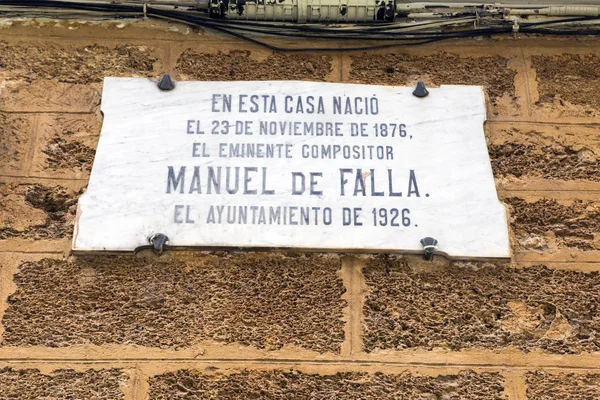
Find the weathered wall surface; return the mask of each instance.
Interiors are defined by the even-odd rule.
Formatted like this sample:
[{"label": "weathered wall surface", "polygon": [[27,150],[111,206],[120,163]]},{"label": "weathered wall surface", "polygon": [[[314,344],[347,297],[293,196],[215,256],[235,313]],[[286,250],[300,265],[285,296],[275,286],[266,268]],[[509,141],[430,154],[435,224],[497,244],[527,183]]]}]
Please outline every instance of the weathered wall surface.
[{"label": "weathered wall surface", "polygon": [[[0,35],[0,398],[144,399],[201,398],[246,399],[250,398],[471,399],[590,399],[600,397],[600,127],[600,39],[539,39],[462,41],[369,53],[278,54],[225,37],[152,22],[131,24],[41,23],[29,22],[4,23]],[[510,212],[513,258],[510,263],[450,262],[438,257],[428,263],[418,257],[285,253],[264,254],[181,252],[158,256],[144,252],[136,256],[71,256],[69,252],[76,201],[87,185],[102,120],[99,105],[103,76],[160,77],[165,71],[178,80],[258,80],[285,79],[399,85],[477,84],[485,87],[488,100],[487,138],[499,196]]]}]

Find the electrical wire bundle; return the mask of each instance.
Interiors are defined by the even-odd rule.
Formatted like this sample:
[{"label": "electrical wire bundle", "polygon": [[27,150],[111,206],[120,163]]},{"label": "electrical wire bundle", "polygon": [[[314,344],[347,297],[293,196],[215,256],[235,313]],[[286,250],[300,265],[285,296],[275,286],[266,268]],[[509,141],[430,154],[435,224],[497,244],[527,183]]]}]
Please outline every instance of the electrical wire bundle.
[{"label": "electrical wire bundle", "polygon": [[[333,25],[303,24],[275,22],[241,21],[211,18],[193,8],[154,6],[147,4],[114,4],[114,3],[41,0],[0,0],[0,6],[12,6],[17,8],[23,17],[33,10],[48,12],[64,12],[74,11],[91,12],[109,18],[138,18],[145,17],[166,19],[204,28],[212,29],[253,43],[275,51],[288,52],[331,51],[352,51],[373,50],[401,46],[415,46],[444,40],[483,37],[517,32],[527,34],[556,35],[600,35],[600,29],[588,27],[600,24],[600,17],[582,17],[555,19],[537,22],[522,22],[517,25],[516,20],[500,19],[481,20],[476,12],[448,16],[444,20],[405,24],[390,22],[379,22],[375,24]],[[306,48],[288,47],[280,47],[261,40],[261,36],[272,36],[319,40],[324,39],[374,41],[378,44],[356,47],[310,47]],[[587,25],[573,29],[564,29],[577,23]],[[559,25],[560,29],[550,27]],[[452,29],[442,30],[447,27]]]}]

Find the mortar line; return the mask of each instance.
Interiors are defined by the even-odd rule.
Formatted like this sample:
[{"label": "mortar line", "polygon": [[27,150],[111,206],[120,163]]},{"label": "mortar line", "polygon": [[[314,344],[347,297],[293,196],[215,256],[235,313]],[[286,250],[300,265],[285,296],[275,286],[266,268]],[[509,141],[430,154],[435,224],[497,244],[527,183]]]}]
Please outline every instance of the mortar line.
[{"label": "mortar line", "polygon": [[163,60],[163,64],[164,68],[167,72],[169,74],[174,77],[175,73],[176,62],[177,61],[172,59],[173,56],[171,50],[172,45],[166,45],[164,49],[164,55],[165,59]]},{"label": "mortar line", "polygon": [[148,382],[151,375],[150,373],[146,372],[142,365],[137,365],[138,379],[136,385],[135,400],[148,400],[149,398],[150,387]]},{"label": "mortar line", "polygon": [[141,379],[140,374],[139,366],[137,365],[136,365],[132,375],[132,383],[131,381],[132,389],[131,394],[132,400],[134,400],[141,399],[140,394],[139,387],[139,383]]},{"label": "mortar line", "polygon": [[39,137],[39,133],[38,133],[41,128],[42,119],[40,115],[35,115],[31,121],[31,125],[28,131],[29,143],[24,157],[23,158],[23,163],[20,167],[20,169],[25,175],[25,177],[29,177],[32,169]]},{"label": "mortar line", "polygon": [[565,262],[543,261],[522,261],[516,260],[515,263],[518,266],[515,268],[527,268],[535,266],[542,265],[546,267],[551,270],[559,271],[563,271],[575,273],[582,273],[589,274],[595,272],[600,272],[600,263],[596,263],[590,262],[587,263],[583,262],[571,262],[563,261]]},{"label": "mortar line", "polygon": [[341,70],[341,65],[340,63],[341,59],[337,55],[337,53],[333,52],[329,55],[331,59],[329,63],[330,70],[327,73],[324,78],[324,82],[331,82],[336,83],[340,82]]},{"label": "mortar line", "polygon": [[175,76],[175,66],[177,65],[177,61],[173,62],[171,53],[171,46],[169,45],[167,46],[163,46],[163,54],[165,58],[163,61],[163,66],[165,70],[169,75],[174,76]]},{"label": "mortar line", "polygon": [[363,347],[362,338],[362,326],[363,314],[362,310],[363,304],[363,289],[364,285],[362,273],[363,262],[355,257],[347,256],[342,258],[342,277],[346,291],[342,297],[347,301],[347,306],[344,310],[345,318],[345,340],[341,348],[341,354],[344,356],[352,356],[362,352]]},{"label": "mortar line", "polygon": [[[175,77],[176,73],[176,67],[177,61],[185,49],[181,45],[181,43],[172,43],[174,44],[165,45],[161,46],[163,53],[164,58],[163,63],[164,73],[167,73],[171,75],[171,77]],[[160,72],[159,70],[155,72]]]},{"label": "mortar line", "polygon": [[[515,262],[517,265],[523,263],[529,263],[542,264],[547,266],[547,267],[551,268],[551,265],[547,265],[545,264],[587,264],[594,265],[599,264],[598,261],[577,261],[577,259],[573,259],[573,261],[563,260],[556,261],[552,260],[536,259],[529,260],[516,257]],[[577,268],[575,268],[574,271],[577,271]],[[591,272],[590,270],[585,272]]]},{"label": "mortar line", "polygon": [[348,257],[341,258],[342,265],[340,274],[345,288],[345,292],[342,296],[342,299],[346,300],[347,306],[343,309],[344,319],[344,331],[345,341],[341,344],[340,353],[341,355],[348,356],[352,355],[353,347],[353,309],[353,286],[352,282],[353,278],[352,269],[352,258]]},{"label": "mortar line", "polygon": [[[197,42],[197,36],[192,34],[187,34],[179,33],[180,36],[176,38],[164,38],[156,37],[145,39],[141,39],[133,35],[119,35],[109,37],[92,35],[80,35],[76,36],[73,34],[67,35],[55,34],[44,36],[34,34],[20,33],[13,33],[7,29],[6,36],[10,38],[33,39],[55,39],[75,41],[86,39],[114,41],[130,40],[141,43],[149,40],[161,42],[173,42],[177,43],[186,42]],[[441,47],[448,48],[454,51],[456,49],[483,48],[494,50],[495,49],[502,49],[503,41],[492,43],[481,43],[470,39],[457,41],[444,46],[439,44],[423,45],[422,48],[430,48],[437,51]],[[209,42],[232,44],[240,43],[239,39],[232,38],[226,35],[216,34],[211,30],[209,33],[205,28],[201,27],[205,33],[200,37]],[[579,50],[582,51],[589,50],[590,46],[583,43],[578,37],[561,43],[561,48],[565,48],[571,51]],[[519,38],[519,43],[535,42],[538,48],[551,50],[556,47],[556,43],[550,44],[534,38]],[[139,29],[149,29],[145,26],[137,27],[139,23],[136,19],[130,22],[130,26]],[[191,26],[183,22],[167,22],[166,25],[178,25]],[[291,40],[276,39],[275,43],[289,43]],[[165,21],[164,19],[150,18],[150,20],[156,22]],[[71,21],[71,19],[66,18],[61,21]],[[101,22],[117,22],[109,20]],[[362,51],[356,51],[357,54]]]},{"label": "mortar line", "polygon": [[[200,41],[210,45],[236,45],[240,48],[251,46],[259,49],[263,46],[253,44],[223,35],[218,33],[208,32],[202,28],[204,31],[204,35],[187,34],[187,37],[175,38],[161,38],[157,37],[151,38],[143,38],[133,35],[112,36],[112,37],[89,35],[68,36],[64,35],[50,35],[44,36],[21,34],[15,34],[4,32],[8,40],[18,41],[19,40],[39,40],[41,39],[53,41],[62,41],[79,42],[87,40],[109,42],[113,42],[120,45],[124,40],[136,45],[146,45],[149,41],[178,44],[184,44],[187,46],[196,44]],[[185,23],[174,22],[167,25],[180,24],[178,25],[192,26]],[[319,51],[314,53],[321,54],[333,52],[333,49],[328,51]],[[291,42],[285,41],[278,40],[277,44],[286,44]],[[136,29],[148,30],[148,27],[140,27]],[[573,47],[583,49],[585,47],[578,45]],[[314,45],[315,49],[320,46]],[[468,47],[468,45],[464,45],[461,47]],[[130,25],[135,27],[135,24]]]},{"label": "mortar line", "polygon": [[532,118],[532,111],[531,106],[532,108],[530,85],[527,60],[524,49],[521,45],[520,49],[521,59],[521,63],[522,71],[524,75],[525,83],[524,88],[525,86],[526,104],[526,113],[528,118]]},{"label": "mortar line", "polygon": [[517,396],[517,400],[527,400],[527,385],[526,381],[525,376],[524,374],[521,374],[515,383],[516,383]]},{"label": "mortar line", "polygon": [[[85,36],[87,35],[75,36],[49,35],[42,38],[47,40],[76,41],[89,40],[115,42],[118,44],[125,40],[129,41],[135,44],[144,44],[148,42],[148,40],[159,42],[164,42],[181,43],[186,42],[197,43],[197,37],[183,38],[180,40],[169,38],[157,38],[141,39],[140,37],[132,36],[115,36],[111,37],[101,36]],[[42,36],[18,34],[12,34],[8,33],[7,36],[11,38],[24,39],[30,39],[39,40]],[[207,42],[212,42],[216,44],[223,42],[217,35],[210,35],[213,37],[207,40]],[[225,42],[229,44],[234,43],[240,43],[233,40]],[[141,27],[138,29],[146,29],[148,28]]]},{"label": "mortar line", "polygon": [[[500,192],[540,192],[573,193],[581,192],[584,193],[599,193],[600,195],[600,190],[596,189],[496,189]],[[549,179],[547,182],[551,182]]]},{"label": "mortar line", "polygon": [[147,382],[148,378],[148,374],[143,373],[141,366],[139,364],[135,366],[134,374],[134,378],[132,382],[132,400],[147,400],[149,396],[149,390]]},{"label": "mortar line", "polygon": [[561,264],[600,264],[600,261],[580,261],[574,260],[576,261],[568,260],[542,260],[544,259],[537,260],[533,259],[533,260],[524,259],[526,260],[520,259],[517,255],[516,259],[516,263],[540,263]]},{"label": "mortar line", "polygon": [[58,254],[62,254],[65,252],[63,251],[32,251],[34,252],[22,251],[2,250],[0,250],[0,254],[6,254],[10,253],[15,254],[38,255],[49,254],[47,255]]},{"label": "mortar line", "polygon": [[510,363],[479,363],[430,362],[420,361],[422,362],[347,359],[343,360],[288,359],[221,359],[217,358],[211,359],[185,358],[172,359],[162,358],[132,359],[125,358],[105,359],[40,359],[27,357],[15,359],[0,358],[0,362],[14,364],[41,364],[106,365],[111,366],[126,364],[130,364],[141,369],[145,369],[150,365],[165,365],[170,364],[193,365],[212,364],[229,365],[244,364],[265,365],[309,365],[318,366],[322,365],[342,367],[346,366],[359,367],[375,367],[423,368],[466,369],[509,370],[527,372],[532,370],[543,369],[563,371],[600,371],[600,363],[594,363],[598,366],[583,366],[576,363],[565,365],[539,363],[530,365],[526,365]]},{"label": "mortar line", "polygon": [[525,379],[522,371],[508,370],[502,374],[504,378],[505,382],[504,383],[505,393],[507,396],[508,400],[528,400],[525,394],[526,390]]},{"label": "mortar line", "polygon": [[57,181],[71,181],[75,182],[80,181],[87,181],[90,179],[88,178],[63,178],[49,177],[30,175],[16,175],[0,174],[0,178],[23,179],[21,178],[32,179],[44,180]]},{"label": "mortar line", "polygon": [[358,354],[363,352],[363,322],[364,316],[363,311],[366,289],[366,285],[364,275],[363,276],[364,261],[353,256],[353,270],[352,268],[353,280],[352,278],[354,300],[353,301],[353,316],[352,339],[352,355]]},{"label": "mortar line", "polygon": [[[556,264],[600,264],[600,260],[580,260],[571,258],[567,259],[531,259],[523,258],[527,255],[535,252],[518,252],[515,257],[516,264],[523,263],[533,263]],[[0,254],[27,254],[25,255],[63,254],[64,250],[48,250],[28,251],[0,249]],[[364,290],[362,276],[360,280],[361,288],[360,298],[362,303],[364,300]],[[64,239],[59,239],[52,245],[54,246],[63,244]],[[206,251],[206,248],[199,247],[191,251]],[[357,253],[357,255],[368,255],[373,253]],[[118,254],[127,255],[130,253],[124,252]],[[397,254],[401,255],[404,253],[399,253]],[[10,238],[6,241],[9,242]],[[106,255],[107,253],[101,253]]]},{"label": "mortar line", "polygon": [[137,400],[136,395],[136,386],[138,378],[138,366],[136,365],[132,368],[127,370],[128,379],[126,385],[121,386],[121,391],[123,394],[123,400]]},{"label": "mortar line", "polygon": [[[580,260],[571,258],[567,259],[546,259],[542,258],[528,259],[525,257],[529,254],[537,253],[533,252],[520,252],[515,255],[515,261],[518,263],[537,263],[560,264],[600,264],[600,260]],[[61,250],[49,250],[27,251],[18,250],[0,249],[0,254],[17,254],[38,255],[49,254],[47,255],[56,254],[62,254],[65,252]],[[53,245],[54,246],[63,244],[66,239],[57,239]],[[196,248],[190,251],[206,251],[206,249],[201,247]],[[360,293],[361,301],[364,301],[364,292]],[[357,253],[357,255],[368,255],[374,253]],[[127,255],[130,253],[125,252],[117,254]],[[362,276],[360,280],[362,286],[363,282]],[[6,242],[10,242],[9,238]],[[360,289],[364,290],[364,286]],[[407,254],[405,253],[397,253],[400,254]],[[101,253],[106,254],[110,253]]]},{"label": "mortar line", "polygon": [[[52,118],[56,118],[60,117],[64,114],[74,114],[72,113],[78,114],[95,115],[98,113],[94,111],[87,112],[71,111],[72,112],[62,111],[4,111],[0,110],[0,113],[15,114],[43,114],[48,117]],[[99,137],[101,133],[94,134],[93,132],[88,134],[82,134],[77,136],[77,138],[82,138]]]},{"label": "mortar line", "polygon": [[485,123],[498,124],[516,124],[539,125],[549,125],[572,126],[589,126],[591,127],[600,126],[600,123],[590,121],[568,122],[564,120],[549,120],[541,121],[533,119],[532,120],[520,119],[489,118]]},{"label": "mortar line", "polygon": [[95,114],[95,111],[72,111],[64,110],[60,111],[56,110],[43,110],[39,111],[19,110],[10,110],[0,109],[0,113],[11,114],[29,114],[33,115],[42,114],[60,114],[73,115],[71,114],[80,115],[86,115]]}]

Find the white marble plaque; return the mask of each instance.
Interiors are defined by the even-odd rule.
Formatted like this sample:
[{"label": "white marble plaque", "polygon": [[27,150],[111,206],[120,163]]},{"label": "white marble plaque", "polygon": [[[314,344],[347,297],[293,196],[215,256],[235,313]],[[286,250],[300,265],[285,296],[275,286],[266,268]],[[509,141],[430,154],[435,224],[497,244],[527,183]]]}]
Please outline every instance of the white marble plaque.
[{"label": "white marble plaque", "polygon": [[412,95],[413,88],[309,82],[178,82],[174,91],[162,92],[151,80],[132,78],[105,78],[102,99],[104,121],[88,189],[79,202],[73,245],[75,251],[130,251],[147,244],[149,237],[160,232],[168,236],[170,246],[249,248],[277,248],[377,252],[423,252],[422,237],[438,239],[438,252],[454,258],[505,258],[510,256],[506,213],[497,196],[484,136],[485,106],[482,88],[474,86],[445,86],[429,89],[429,96],[421,99]]}]

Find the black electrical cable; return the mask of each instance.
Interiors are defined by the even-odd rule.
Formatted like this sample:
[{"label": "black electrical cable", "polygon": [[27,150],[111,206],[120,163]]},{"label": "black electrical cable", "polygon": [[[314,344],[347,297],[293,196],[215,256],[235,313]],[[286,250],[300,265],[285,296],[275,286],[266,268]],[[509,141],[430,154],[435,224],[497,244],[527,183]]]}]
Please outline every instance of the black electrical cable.
[{"label": "black electrical cable", "polygon": [[[266,23],[232,20],[228,20],[216,19],[199,15],[192,12],[171,11],[147,7],[148,9],[181,19],[184,14],[186,20],[189,16],[193,18],[194,23],[203,23],[218,24],[233,29],[232,25],[249,26],[258,26],[271,29],[275,28],[296,31],[303,31],[315,33],[328,32],[336,32],[336,29],[326,28],[321,28],[303,25],[278,25],[275,23]],[[143,5],[129,5],[71,2],[48,0],[0,0],[0,4],[16,5],[21,6],[32,7],[73,8],[85,10],[100,11],[128,11],[143,14]],[[573,22],[600,19],[592,17],[580,17],[574,18],[520,24],[522,27],[537,26],[567,22]],[[456,32],[414,32],[410,31],[409,35],[422,36],[432,35],[436,36],[441,35],[446,35],[453,36]],[[365,30],[354,30],[344,29],[337,32],[347,34],[356,34],[365,35]],[[416,26],[401,27],[389,26],[392,24],[386,24],[381,30],[391,30],[406,29]],[[494,34],[495,27],[487,32],[484,28],[476,31],[483,35]],[[385,34],[397,36],[407,34],[402,32],[389,32]],[[439,22],[433,22],[420,25],[436,24]],[[512,25],[511,21],[507,21],[507,23]]]},{"label": "black electrical cable", "polygon": [[[201,22],[208,22],[212,24],[220,24],[232,29],[232,25],[263,27],[271,29],[276,26],[279,29],[287,29],[295,31],[303,31],[316,33],[329,32],[327,33],[335,32],[347,34],[359,34],[364,35],[366,31],[359,29],[352,30],[348,29],[337,30],[334,28],[322,28],[306,25],[297,25],[289,24],[281,25],[274,22],[261,22],[234,20],[216,19],[200,15],[196,12],[187,12],[163,10],[161,8],[160,12],[165,13],[172,13],[176,15],[186,14],[194,18],[196,23]],[[521,27],[540,26],[560,23],[596,20],[600,20],[598,17],[574,17],[548,21],[543,21],[531,23],[524,23],[520,24]],[[385,26],[373,29],[383,31],[409,29],[418,26],[427,26],[440,24],[438,21],[433,22],[402,27],[395,26],[391,23],[377,23]],[[425,32],[411,31],[408,35],[447,35],[451,36],[456,32]],[[406,35],[406,33],[400,32],[387,32],[386,35]],[[476,30],[484,35],[494,33],[492,28],[489,33],[482,29]],[[505,24],[512,27],[513,22],[506,19]],[[149,7],[148,10],[160,10]],[[464,17],[456,17],[459,19],[464,19]],[[452,22],[451,19],[446,21]]]},{"label": "black electrical cable", "polygon": [[[127,11],[143,13],[143,5],[126,5],[114,4],[69,2],[50,0],[0,0],[0,5],[7,5],[37,8],[56,8],[75,9],[93,11]],[[220,20],[200,15],[196,15],[197,18],[209,21],[218,21],[230,24],[237,24],[249,26],[255,26],[272,27],[277,23],[271,22],[259,22],[232,20]],[[328,32],[332,29],[310,27],[299,25],[277,25],[281,28],[289,28],[299,30],[313,30],[316,32]],[[387,23],[379,22],[378,25],[382,25],[381,28],[371,27],[375,30],[379,29],[386,30],[402,29],[401,27],[393,26],[393,23]],[[419,24],[408,27],[433,25],[438,22],[432,22],[430,23]],[[187,11],[191,14],[197,14],[193,11]],[[355,33],[364,33],[357,29]],[[348,30],[343,31],[348,33]]]},{"label": "black electrical cable", "polygon": [[[296,32],[292,33],[282,32],[272,30],[268,31],[257,29],[230,25],[217,20],[204,20],[198,21],[197,18],[184,15],[176,14],[162,10],[150,9],[146,12],[150,15],[165,17],[189,23],[194,23],[204,26],[219,27],[231,30],[239,30],[256,33],[262,33],[277,36],[298,37],[320,39],[355,40],[379,40],[388,41],[395,40],[399,41],[424,40],[434,39],[440,36],[448,36],[448,38],[459,38],[464,37],[464,32],[449,32],[441,35],[431,32],[427,36],[414,38],[411,32],[398,37],[397,35],[368,33],[360,36],[346,36],[338,34],[323,35],[300,33]],[[512,31],[512,28],[507,29],[503,28],[491,28],[493,29],[477,30],[477,35],[486,35],[504,33]]]},{"label": "black electrical cable", "polygon": [[[175,19],[201,25],[207,24],[220,26],[228,29],[245,30],[251,32],[263,32],[269,34],[269,32],[253,30],[239,24],[232,25],[231,21],[194,16],[175,11],[162,10],[151,8],[147,8],[147,15],[156,15]],[[481,29],[474,29],[469,31],[449,32],[410,32],[406,33],[398,32],[394,32],[380,33],[386,37],[394,37],[399,36],[403,38],[407,36],[426,36],[419,39],[430,39],[435,37],[444,36],[453,37],[465,32],[477,32],[477,35],[487,35],[507,32],[505,28],[483,28]],[[359,37],[352,37],[352,39],[364,39],[368,35],[375,35],[372,33],[368,33],[358,30],[351,31],[347,30],[336,32],[334,36],[325,36],[321,34],[322,29],[303,26],[302,31],[291,36],[297,36],[307,32],[318,34],[318,36],[308,36],[306,37],[320,38],[340,39],[342,34],[350,34],[362,35]],[[287,27],[277,27],[277,29],[282,29],[294,31],[300,30],[300,26],[296,27]],[[254,26],[254,23],[250,23],[246,26]],[[335,32],[331,30],[325,30],[330,33]],[[512,32],[512,23],[509,29]],[[386,41],[391,39],[382,39]],[[271,31],[274,28],[270,27]]]},{"label": "black electrical cable", "polygon": [[143,15],[143,6],[117,4],[109,3],[105,4],[101,3],[91,3],[69,2],[61,1],[39,0],[0,0],[0,5],[19,6],[31,8],[51,8],[74,9],[90,11],[113,12],[135,12]]},{"label": "black electrical cable", "polygon": [[[442,34],[438,33],[431,37],[414,42],[393,44],[340,48],[317,48],[313,47],[307,48],[284,48],[275,46],[232,30],[245,30],[240,26],[232,26],[217,20],[193,17],[189,18],[176,12],[175,15],[168,11],[161,10],[155,15],[168,18],[173,18],[197,25],[207,27],[262,46],[274,51],[287,52],[331,51],[359,51],[376,50],[402,46],[410,46],[427,44],[447,39],[462,38],[469,38],[494,34],[509,33],[513,32],[512,25],[506,28],[474,29],[469,31],[451,32]],[[572,19],[567,20],[559,20],[539,22],[533,24],[536,26],[572,21]],[[323,38],[323,34],[317,37],[305,35],[298,33],[293,37],[312,38]],[[369,40],[364,37],[351,39]],[[335,39],[340,39],[342,36],[336,34]],[[526,33],[528,25],[521,30]],[[150,9],[152,14],[157,10]],[[422,33],[432,35],[432,32]],[[583,18],[582,20],[588,20],[591,18]],[[228,25],[226,29],[222,25]]]},{"label": "black electrical cable", "polygon": [[600,29],[590,30],[583,29],[579,30],[562,30],[540,29],[525,29],[521,31],[524,33],[536,34],[553,35],[580,36],[594,35],[600,35]]},{"label": "black electrical cable", "polygon": [[[466,32],[461,32],[459,36],[441,36],[432,38],[425,40],[414,41],[409,43],[403,43],[379,45],[375,45],[356,47],[338,47],[334,48],[328,47],[322,48],[318,47],[298,48],[285,48],[276,46],[234,31],[229,28],[225,28],[207,23],[201,25],[230,35],[262,46],[274,51],[285,52],[308,52],[312,51],[316,52],[337,51],[347,52],[356,51],[378,50],[402,46],[410,46],[421,45],[454,38],[465,38],[479,36],[479,33],[464,31]],[[300,35],[294,35],[297,37],[303,37]],[[505,32],[513,31],[506,29]]]},{"label": "black electrical cable", "polygon": [[[403,35],[392,33],[387,33],[385,37],[373,36],[378,34],[365,34],[359,30],[355,30],[356,34],[363,34],[359,37],[345,36],[338,34],[327,36],[320,34],[316,36],[305,33],[286,33],[274,31],[272,24],[261,24],[259,25],[270,30],[264,30],[247,28],[246,25],[258,26],[259,24],[245,23],[244,25],[232,26],[231,21],[226,21],[209,18],[204,18],[197,16],[191,17],[187,13],[177,12],[172,12],[165,10],[149,9],[147,15],[167,16],[172,19],[207,27],[214,29],[220,28],[221,31],[231,34],[230,29],[240,30],[253,33],[261,33],[276,36],[298,37],[319,39],[366,40],[381,40],[388,41],[392,40],[403,41],[411,41],[417,39]],[[101,5],[90,7],[89,3],[75,3],[55,1],[42,1],[27,2],[28,7],[52,6],[52,8],[103,11],[102,8],[107,6],[109,12],[113,12],[117,9],[123,11],[120,5],[116,8],[112,5]],[[428,32],[426,36],[418,39],[425,40],[437,39],[439,32]],[[0,4],[6,4],[23,6],[25,4],[21,1],[6,1],[2,0]],[[135,6],[125,6],[126,12],[137,12],[141,14],[144,11],[136,9]],[[291,26],[277,26],[278,29],[295,31],[299,27]],[[308,28],[304,27],[303,31],[312,31],[319,32],[322,30]],[[463,37],[463,35],[459,35],[449,32],[449,37]],[[245,38],[247,37],[238,33],[236,37]],[[496,31],[490,31],[489,34],[500,33]],[[256,41],[264,46],[264,42]],[[346,34],[349,32],[342,32]]]},{"label": "black electrical cable", "polygon": [[[287,25],[279,27],[287,29],[307,31],[316,33],[325,32],[337,32],[342,33],[365,34],[365,31],[361,30],[348,30],[346,29],[337,31],[334,29],[327,29],[304,25],[292,26]],[[520,24],[521,29],[532,26],[539,26],[570,22],[591,21],[600,20],[598,17],[579,17],[581,18],[562,19],[558,20],[544,21],[532,23],[524,23]],[[259,24],[251,22],[232,20],[226,20],[214,19],[201,16],[195,16],[193,17],[199,21],[217,21],[222,24],[226,24],[230,26],[234,24],[251,26]],[[444,35],[452,36],[456,32],[433,32],[429,31],[421,32],[416,31],[408,33],[398,32],[387,32],[386,35]],[[508,20],[504,20],[500,22],[511,27],[513,26],[513,21]],[[473,31],[481,32],[484,36],[486,33],[486,28],[481,28],[479,29],[473,29]],[[401,29],[402,27],[387,27],[386,30]],[[440,23],[436,21],[429,24],[434,25]],[[488,28],[492,34],[492,30],[498,28]],[[405,30],[414,26],[403,27]]]},{"label": "black electrical cable", "polygon": [[[334,32],[346,34],[348,33],[355,34],[366,34],[364,30],[343,30],[327,29],[304,25],[282,25],[272,24],[266,25],[262,23],[251,22],[231,20],[216,19],[212,18],[173,11],[151,8],[149,7],[147,12],[150,13],[159,14],[163,16],[171,16],[175,18],[188,20],[188,21],[196,23],[206,23],[223,25],[231,29],[243,26],[256,26],[267,27],[271,29],[275,28],[296,31],[301,31],[320,34],[323,32]],[[385,35],[437,35],[452,34],[455,32],[417,32],[403,33],[389,32]],[[391,26],[388,30],[392,30]]]},{"label": "black electrical cable", "polygon": [[[341,29],[321,28],[313,26],[256,22],[216,19],[199,15],[195,12],[167,10],[146,6],[145,14],[143,5],[131,5],[71,2],[46,0],[0,0],[0,5],[11,5],[24,7],[70,9],[108,13],[114,18],[116,13],[130,13],[174,20],[219,31],[224,33],[276,51],[291,51],[295,52],[318,51],[357,51],[383,49],[392,47],[421,45],[447,39],[468,38],[493,35],[513,32],[512,21],[507,21],[508,25],[503,27],[471,29],[464,31],[433,32],[429,31],[419,31],[401,32],[402,27],[395,26],[383,23],[380,29],[371,29],[367,31],[359,29]],[[240,32],[259,33],[274,36],[294,37],[306,39],[318,39],[392,41],[397,41],[403,43],[375,45],[345,48],[281,48],[251,37]],[[535,33],[555,35],[594,35],[600,33],[600,30],[555,30],[531,28],[546,25],[595,20],[600,19],[596,17],[578,17],[565,19],[520,24],[519,31],[523,33]],[[438,25],[438,21],[430,23],[420,24],[418,26]],[[416,25],[412,25],[404,28],[411,28]],[[386,32],[392,29],[396,32]]]},{"label": "black electrical cable", "polygon": [[[246,26],[258,26],[267,28],[271,30],[275,27],[293,31],[300,31],[313,33],[332,32],[336,30],[300,25],[279,25],[272,23],[262,23],[243,21],[215,19],[198,15],[194,13],[166,10],[149,7],[147,7],[147,14],[153,13],[156,14],[169,15],[176,19],[184,20],[198,24],[203,24],[220,25],[233,30],[233,25]],[[32,7],[66,8],[88,10],[104,11],[101,7],[106,7],[107,11],[120,10],[143,13],[143,6],[125,5],[103,4],[92,5],[89,3],[84,3],[44,0],[34,0],[30,1],[22,0],[0,0],[0,4],[5,4]],[[410,32],[409,35],[420,36],[431,36],[446,35],[453,36],[455,32]],[[342,34],[350,34],[365,35],[364,30],[343,30]],[[407,34],[402,32],[387,32],[386,36],[403,36]],[[388,30],[399,29],[399,27],[388,26],[381,28]],[[481,34],[493,34],[496,32],[490,31],[489,33],[481,32]],[[257,31],[247,30],[250,32],[259,32]],[[339,38],[339,36],[329,38]]]},{"label": "black electrical cable", "polygon": [[[188,11],[187,13],[197,19],[207,21],[218,21],[225,24],[230,25],[253,26],[268,27],[268,28],[279,27],[283,29],[289,29],[302,31],[323,32],[333,32],[350,33],[363,34],[367,31],[381,31],[413,29],[416,27],[422,27],[439,25],[439,21],[436,21],[424,23],[405,26],[399,26],[393,23],[377,21],[375,25],[366,22],[362,23],[358,23],[355,25],[363,25],[368,28],[367,30],[359,29],[349,29],[343,28],[339,29],[333,28],[324,28],[307,25],[302,25],[291,23],[284,24],[282,25],[276,22],[261,22],[238,20],[219,19],[211,18],[193,11]],[[465,18],[457,18],[462,20]],[[445,20],[450,22],[453,20]],[[433,32],[437,33],[441,32]]]},{"label": "black electrical cable", "polygon": [[212,29],[243,39],[262,46],[274,51],[283,52],[321,52],[336,51],[340,52],[363,51],[377,50],[403,46],[410,46],[421,45],[449,39],[448,37],[444,37],[416,42],[408,43],[402,43],[383,45],[361,46],[363,47],[333,48],[329,47],[321,48],[316,47],[304,48],[285,48],[272,45],[226,29],[218,27],[213,27]]}]

